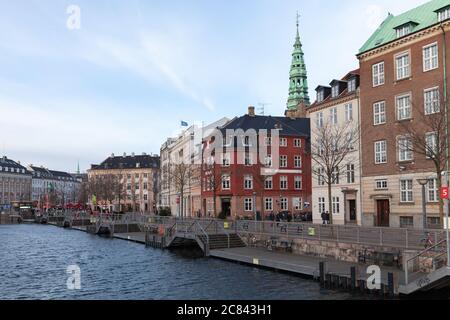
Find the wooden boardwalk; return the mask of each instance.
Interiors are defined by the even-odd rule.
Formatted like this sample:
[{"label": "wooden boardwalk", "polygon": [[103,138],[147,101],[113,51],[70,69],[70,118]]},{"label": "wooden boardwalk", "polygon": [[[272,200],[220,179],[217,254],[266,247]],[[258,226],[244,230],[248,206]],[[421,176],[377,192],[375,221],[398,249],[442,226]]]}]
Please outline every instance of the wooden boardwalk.
[{"label": "wooden boardwalk", "polygon": [[[288,272],[304,276],[316,278],[320,277],[319,262],[325,262],[326,266],[325,273],[345,277],[350,277],[350,271],[351,267],[356,267],[357,272],[356,274],[357,280],[367,280],[368,277],[367,270],[368,265],[338,261],[334,259],[309,256],[295,255],[291,253],[286,253],[270,251],[265,249],[244,247],[246,248],[239,248],[216,250],[211,250],[210,255],[212,257],[261,267]],[[387,276],[389,272],[394,274],[395,283],[404,284],[404,272],[399,269],[391,267],[381,267],[381,283],[387,285],[388,281]]]},{"label": "wooden boardwalk", "polygon": [[112,236],[117,239],[125,240],[142,244],[145,244],[145,232],[136,232],[134,233],[116,233]]}]

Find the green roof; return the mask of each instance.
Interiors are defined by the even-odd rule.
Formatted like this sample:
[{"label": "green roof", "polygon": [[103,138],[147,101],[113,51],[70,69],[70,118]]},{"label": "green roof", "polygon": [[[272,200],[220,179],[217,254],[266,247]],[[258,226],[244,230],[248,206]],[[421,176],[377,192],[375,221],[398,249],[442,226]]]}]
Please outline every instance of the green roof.
[{"label": "green roof", "polygon": [[411,33],[413,33],[425,29],[438,23],[438,19],[437,10],[450,6],[450,0],[433,0],[397,16],[390,14],[388,16],[363,46],[360,50],[359,54],[366,52],[390,42],[397,38],[396,28],[409,23],[412,23],[411,27],[412,27]]}]

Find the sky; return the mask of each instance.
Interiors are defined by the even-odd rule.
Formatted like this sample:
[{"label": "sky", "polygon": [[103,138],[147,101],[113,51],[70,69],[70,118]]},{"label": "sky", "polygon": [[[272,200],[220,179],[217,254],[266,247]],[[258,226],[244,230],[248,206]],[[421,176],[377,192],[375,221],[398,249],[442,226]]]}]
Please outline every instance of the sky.
[{"label": "sky", "polygon": [[[24,164],[42,165],[51,169],[75,172],[78,162],[82,171],[89,169],[91,164],[99,163],[112,154],[149,153],[158,154],[161,144],[180,130],[180,122],[197,123],[211,123],[223,117],[231,118],[245,114],[249,105],[258,107],[264,103],[265,115],[283,116],[286,107],[291,59],[296,30],[296,11],[300,14],[300,34],[307,66],[310,95],[313,101],[315,88],[358,68],[357,52],[390,12],[396,15],[422,4],[426,0],[343,0],[339,1],[329,0],[170,0],[70,0],[0,0],[0,154]],[[72,5],[79,8],[79,20],[72,20],[78,16]]]}]

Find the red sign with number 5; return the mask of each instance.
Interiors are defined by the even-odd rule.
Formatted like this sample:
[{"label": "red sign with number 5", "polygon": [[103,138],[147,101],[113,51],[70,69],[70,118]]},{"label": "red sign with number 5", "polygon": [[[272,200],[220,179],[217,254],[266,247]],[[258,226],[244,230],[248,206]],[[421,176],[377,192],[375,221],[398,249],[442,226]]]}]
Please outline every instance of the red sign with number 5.
[{"label": "red sign with number 5", "polygon": [[445,187],[441,188],[441,199],[449,199],[449,189],[448,187]]}]

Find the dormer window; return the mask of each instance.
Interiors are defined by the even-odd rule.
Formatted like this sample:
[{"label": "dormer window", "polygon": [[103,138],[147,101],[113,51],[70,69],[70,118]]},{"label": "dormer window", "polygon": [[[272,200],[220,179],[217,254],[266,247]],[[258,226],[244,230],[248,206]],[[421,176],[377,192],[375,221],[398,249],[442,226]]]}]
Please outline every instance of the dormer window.
[{"label": "dormer window", "polygon": [[441,22],[450,18],[450,6],[438,11],[438,21]]},{"label": "dormer window", "polygon": [[332,87],[332,97],[334,98],[339,96],[339,85],[336,85]]},{"label": "dormer window", "polygon": [[411,24],[407,24],[396,28],[397,38],[400,38],[407,35],[411,33],[412,29],[412,25]]},{"label": "dormer window", "polygon": [[348,81],[348,92],[354,92],[356,89],[356,79],[354,78]]},{"label": "dormer window", "polygon": [[317,100],[318,102],[322,102],[324,99],[324,92],[325,91],[321,90],[317,92]]}]

